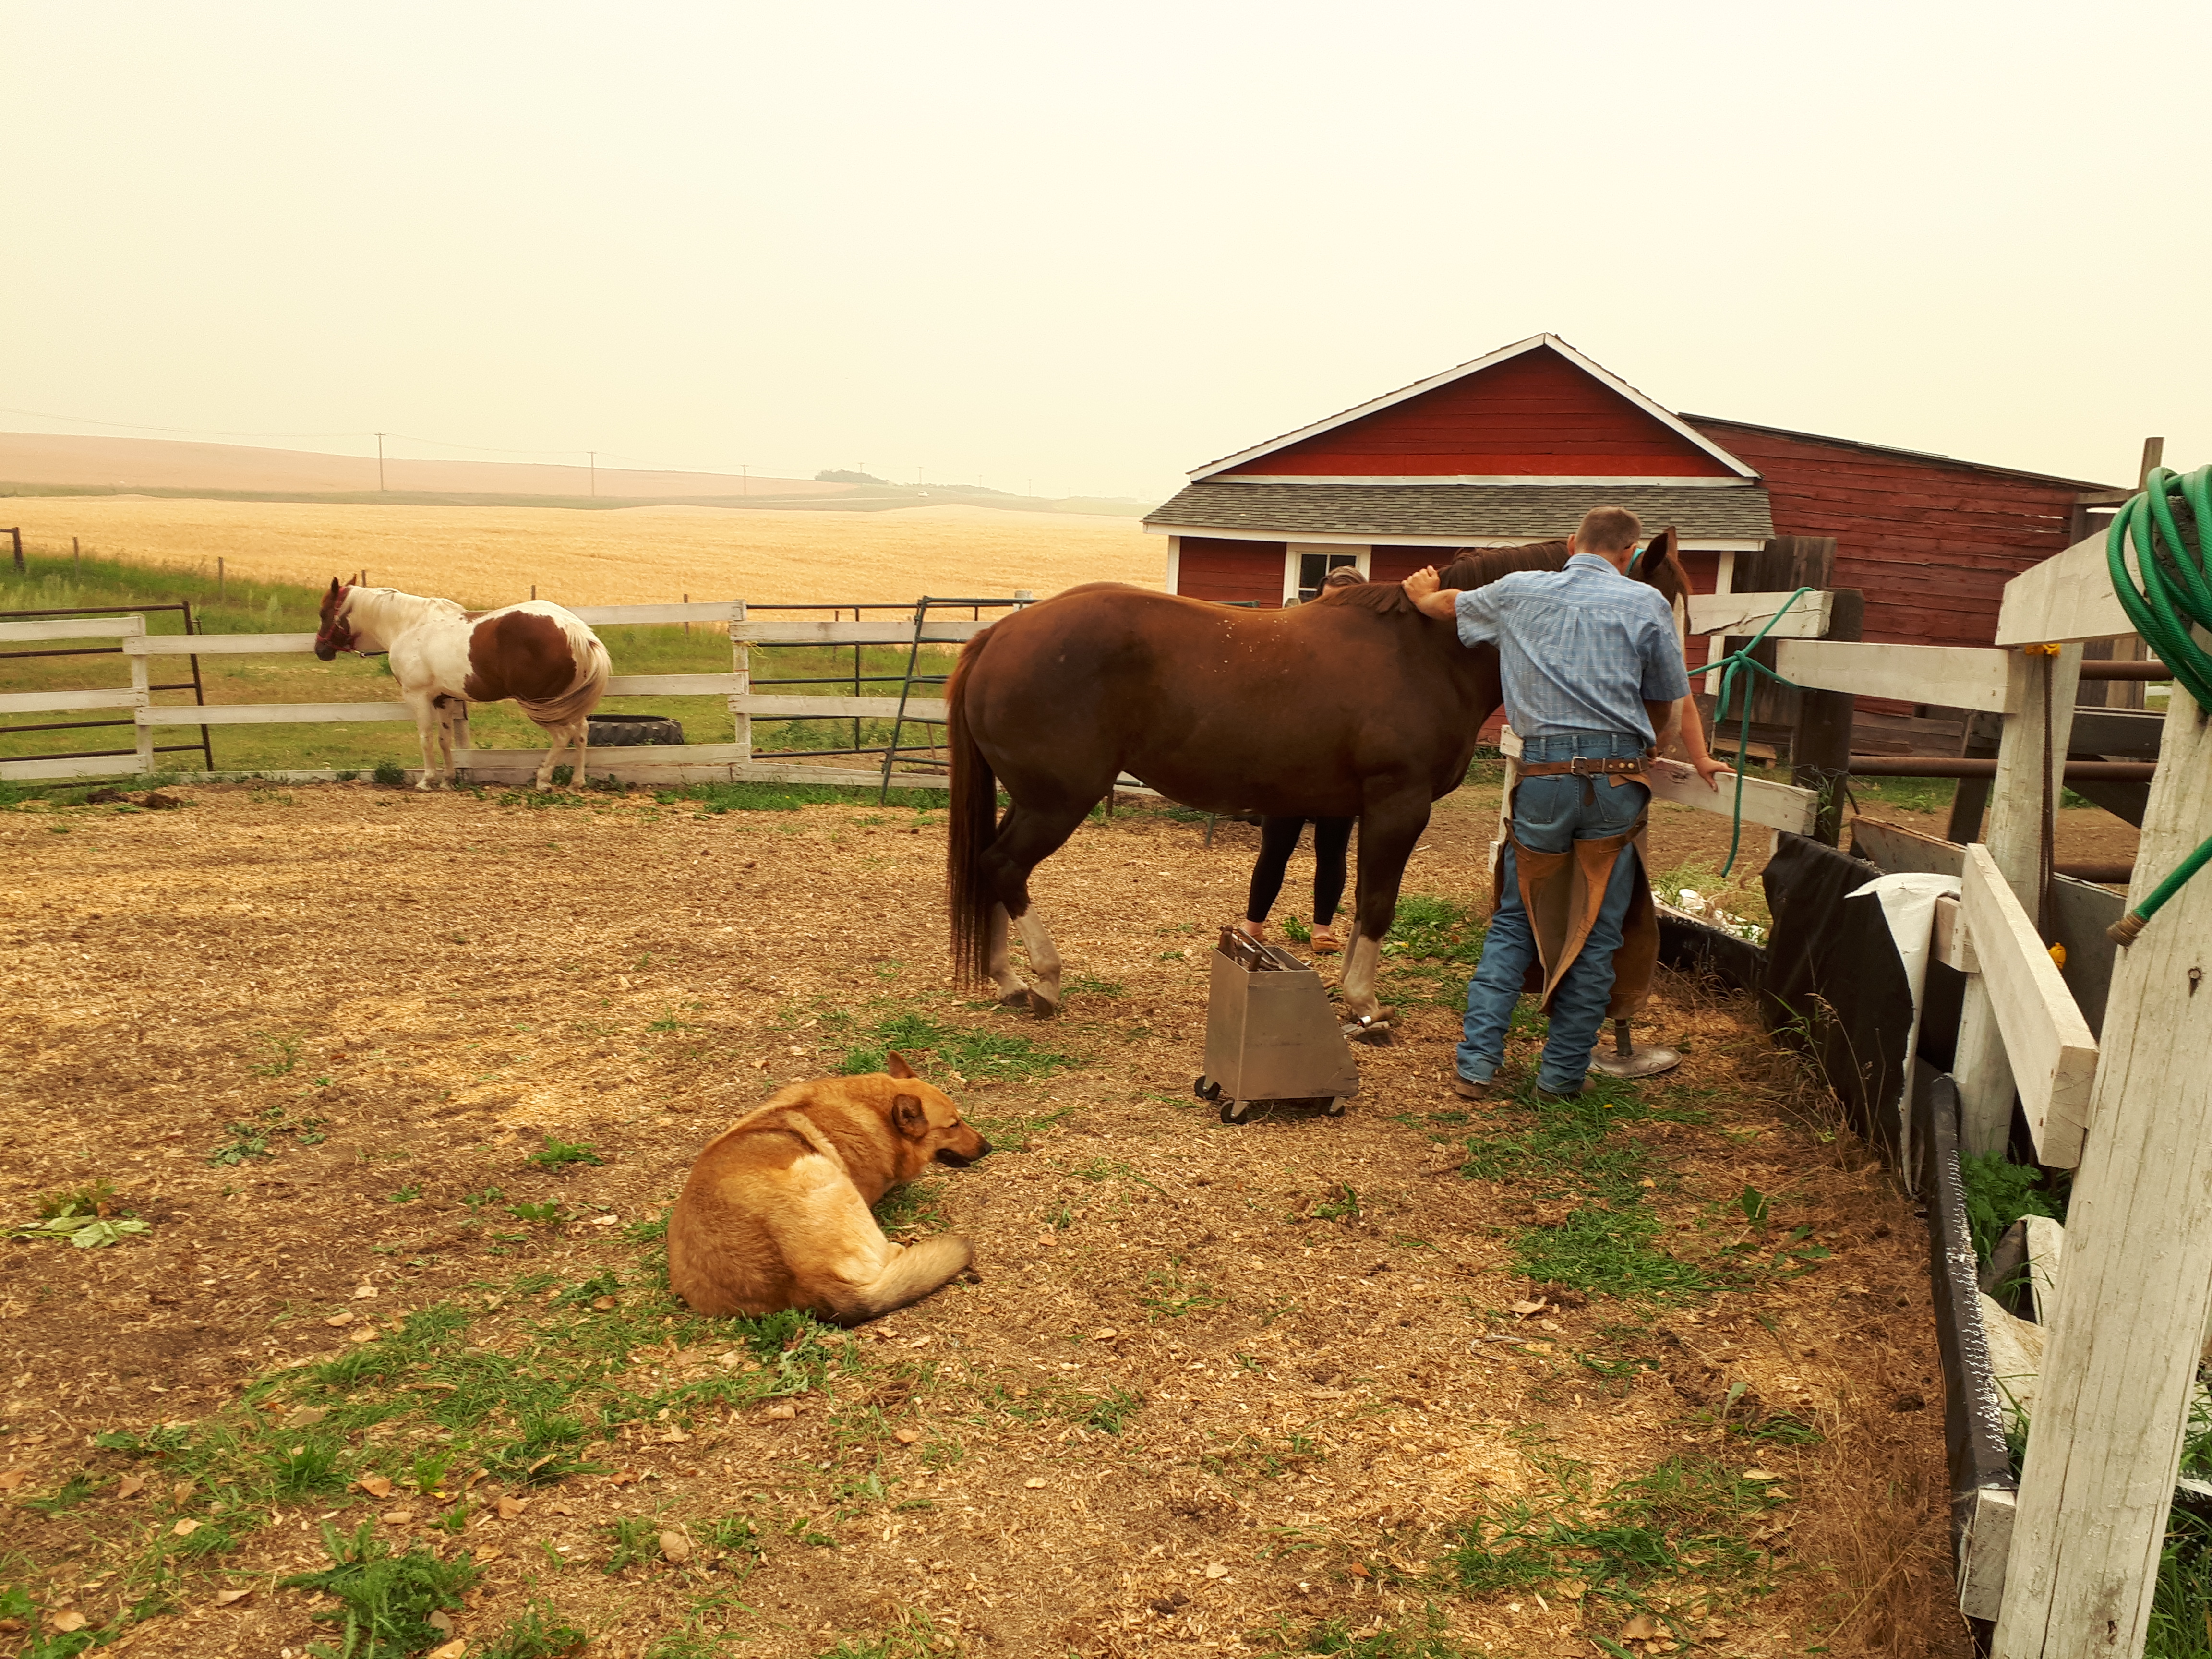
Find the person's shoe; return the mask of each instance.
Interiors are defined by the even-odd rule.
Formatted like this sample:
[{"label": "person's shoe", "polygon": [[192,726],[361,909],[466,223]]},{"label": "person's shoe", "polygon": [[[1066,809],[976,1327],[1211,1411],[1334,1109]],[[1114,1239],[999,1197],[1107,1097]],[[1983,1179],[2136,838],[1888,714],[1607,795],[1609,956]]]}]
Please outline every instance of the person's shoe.
[{"label": "person's shoe", "polygon": [[1311,930],[1310,945],[1313,954],[1318,957],[1340,953],[1342,948],[1341,941],[1330,927],[1316,927]]},{"label": "person's shoe", "polygon": [[1585,1091],[1579,1085],[1572,1090],[1562,1091],[1552,1090],[1539,1085],[1534,1091],[1535,1098],[1540,1103],[1564,1101],[1580,1097]]},{"label": "person's shoe", "polygon": [[1468,1079],[1459,1073],[1454,1066],[1451,1074],[1451,1085],[1455,1095],[1462,1098],[1471,1100],[1484,1100],[1491,1097],[1498,1091],[1495,1079],[1479,1081]]},{"label": "person's shoe", "polygon": [[1255,923],[1245,918],[1239,918],[1233,925],[1237,931],[1256,941],[1264,941],[1265,933],[1265,922]]}]

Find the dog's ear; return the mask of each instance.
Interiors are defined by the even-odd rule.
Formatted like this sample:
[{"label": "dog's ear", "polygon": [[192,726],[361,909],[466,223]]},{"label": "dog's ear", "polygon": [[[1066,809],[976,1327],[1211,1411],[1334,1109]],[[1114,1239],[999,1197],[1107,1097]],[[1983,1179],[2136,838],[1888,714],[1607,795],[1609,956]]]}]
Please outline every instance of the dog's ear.
[{"label": "dog's ear", "polygon": [[886,1071],[889,1075],[896,1079],[914,1079],[918,1076],[902,1054],[896,1051],[890,1051],[887,1055]]},{"label": "dog's ear", "polygon": [[926,1110],[921,1101],[915,1096],[902,1094],[893,1099],[890,1115],[893,1125],[902,1133],[910,1138],[919,1138],[926,1133],[929,1127]]}]

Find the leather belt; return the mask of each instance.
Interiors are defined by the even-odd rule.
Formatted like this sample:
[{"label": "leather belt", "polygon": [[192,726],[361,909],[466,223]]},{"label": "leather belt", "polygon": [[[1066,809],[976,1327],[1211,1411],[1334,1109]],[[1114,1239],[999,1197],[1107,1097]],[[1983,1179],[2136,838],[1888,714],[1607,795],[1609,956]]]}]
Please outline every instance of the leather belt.
[{"label": "leather belt", "polygon": [[1517,772],[1522,778],[1555,775],[1590,776],[1644,773],[1648,755],[1602,757],[1576,757],[1565,761],[1542,763],[1521,763]]}]

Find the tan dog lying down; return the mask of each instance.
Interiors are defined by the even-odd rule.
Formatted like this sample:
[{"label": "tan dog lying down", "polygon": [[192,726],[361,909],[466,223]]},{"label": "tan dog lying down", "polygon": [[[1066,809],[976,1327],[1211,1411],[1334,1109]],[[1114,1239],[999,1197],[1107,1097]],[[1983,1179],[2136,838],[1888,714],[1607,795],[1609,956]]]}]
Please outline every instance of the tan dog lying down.
[{"label": "tan dog lying down", "polygon": [[697,1158],[672,1212],[667,1231],[670,1285],[696,1312],[707,1316],[754,1316],[803,1308],[845,1325],[857,1324],[918,1300],[966,1269],[973,1255],[965,1237],[945,1234],[906,1248],[887,1241],[871,1210],[890,1188],[915,1179],[933,1159],[957,1167],[989,1153],[989,1143],[961,1120],[956,1104],[891,1053],[887,1074],[822,1079],[787,1087],[708,1146]]}]

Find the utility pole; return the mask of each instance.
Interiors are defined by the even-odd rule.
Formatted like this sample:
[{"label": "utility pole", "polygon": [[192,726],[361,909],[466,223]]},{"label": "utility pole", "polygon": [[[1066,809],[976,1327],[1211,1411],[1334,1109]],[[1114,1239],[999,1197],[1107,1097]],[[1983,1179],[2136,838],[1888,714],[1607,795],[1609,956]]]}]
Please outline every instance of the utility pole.
[{"label": "utility pole", "polygon": [[590,495],[592,498],[596,498],[596,451],[588,451],[590,475],[589,479]]},{"label": "utility pole", "polygon": [[741,464],[741,495],[749,495],[749,464]]},{"label": "utility pole", "polygon": [[385,493],[386,489],[383,443],[386,434],[382,432],[376,433],[378,448],[379,493]]}]

